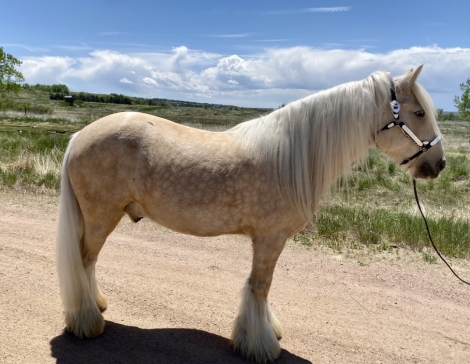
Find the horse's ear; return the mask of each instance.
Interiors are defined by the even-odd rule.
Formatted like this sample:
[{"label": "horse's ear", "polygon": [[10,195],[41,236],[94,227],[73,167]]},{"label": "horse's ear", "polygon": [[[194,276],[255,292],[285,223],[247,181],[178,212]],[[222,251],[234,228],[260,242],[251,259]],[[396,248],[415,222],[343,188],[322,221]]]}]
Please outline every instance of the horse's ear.
[{"label": "horse's ear", "polygon": [[403,76],[404,77],[410,76],[413,72],[413,68],[411,68],[405,72]]},{"label": "horse's ear", "polygon": [[417,70],[412,71],[412,74],[409,83],[410,86],[414,84],[418,77],[423,67],[423,64],[422,64],[415,69]]},{"label": "horse's ear", "polygon": [[402,76],[397,78],[397,81],[399,85],[401,92],[409,92],[412,88],[413,85],[416,81],[422,69],[423,65],[421,65],[415,69],[410,69]]}]

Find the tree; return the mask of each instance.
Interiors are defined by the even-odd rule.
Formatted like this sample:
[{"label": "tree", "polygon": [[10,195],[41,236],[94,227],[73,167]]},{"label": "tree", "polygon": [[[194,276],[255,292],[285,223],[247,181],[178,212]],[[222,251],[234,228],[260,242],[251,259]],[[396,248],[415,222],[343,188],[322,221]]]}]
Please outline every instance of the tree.
[{"label": "tree", "polygon": [[10,92],[17,94],[21,89],[20,83],[24,81],[24,77],[20,72],[15,69],[16,66],[19,66],[23,63],[11,55],[4,52],[2,47],[0,47],[0,95],[2,97],[6,94]]},{"label": "tree", "polygon": [[470,78],[464,83],[460,84],[460,88],[463,93],[461,97],[455,96],[454,100],[454,104],[457,108],[459,111],[459,116],[463,117],[464,118],[470,117]]}]

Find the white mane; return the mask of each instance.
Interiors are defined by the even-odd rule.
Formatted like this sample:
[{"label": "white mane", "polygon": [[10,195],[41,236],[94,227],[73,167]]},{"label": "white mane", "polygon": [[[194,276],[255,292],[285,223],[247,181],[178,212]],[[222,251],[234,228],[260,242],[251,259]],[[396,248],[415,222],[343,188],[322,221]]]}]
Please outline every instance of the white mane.
[{"label": "white mane", "polygon": [[317,207],[321,197],[328,189],[335,178],[349,171],[353,161],[366,155],[370,145],[373,145],[378,127],[377,123],[381,121],[384,108],[390,101],[390,74],[383,72],[375,72],[366,79],[341,85],[294,102],[266,116],[243,123],[231,129],[234,140],[266,163],[274,178],[278,181],[280,189],[294,205],[302,217],[310,219]]}]

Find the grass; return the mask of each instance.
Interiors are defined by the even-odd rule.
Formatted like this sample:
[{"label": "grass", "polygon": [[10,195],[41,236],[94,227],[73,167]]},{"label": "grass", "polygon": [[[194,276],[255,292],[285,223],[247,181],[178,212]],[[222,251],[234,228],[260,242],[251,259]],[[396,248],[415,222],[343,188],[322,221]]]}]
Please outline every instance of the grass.
[{"label": "grass", "polygon": [[433,255],[426,252],[422,252],[423,260],[431,264],[435,264],[437,261],[437,257]]},{"label": "grass", "polygon": [[[353,238],[365,245],[375,245],[375,250],[380,251],[392,250],[391,243],[403,246],[407,246],[415,250],[421,251],[424,247],[428,246],[428,238],[422,218],[405,213],[399,213],[382,209],[371,209],[337,206],[328,206],[322,208],[316,215],[313,225],[314,232],[326,240],[336,242],[336,245],[344,245]],[[453,217],[428,218],[430,230],[434,240],[439,249],[447,256],[456,257],[470,258],[470,222]],[[302,242],[306,239],[300,234],[297,240]]]},{"label": "grass", "polygon": [[445,335],[441,333],[438,333],[442,336],[447,339],[452,341],[456,343],[462,344],[466,346],[470,347],[470,343],[459,339],[450,337]]},{"label": "grass", "polygon": [[[271,111],[266,109],[230,107],[217,108],[211,107],[206,108],[196,107],[179,107],[172,104],[165,106],[133,105],[123,105],[104,103],[77,102],[75,107],[72,107],[62,101],[54,100],[49,100],[49,93],[38,91],[22,90],[18,96],[10,97],[16,104],[23,104],[28,103],[34,105],[31,112],[26,111],[26,117],[44,120],[44,115],[34,111],[40,108],[49,111],[49,120],[57,119],[60,120],[66,120],[72,123],[90,123],[95,120],[114,113],[126,111],[142,112],[161,117],[180,123],[185,124],[218,125],[226,127],[234,126],[240,122],[256,118]],[[0,122],[6,119],[20,121],[25,117],[24,111],[11,111],[2,109],[0,104]]]},{"label": "grass", "polygon": [[27,186],[43,186],[49,188],[58,190],[60,185],[60,170],[61,160],[65,151],[68,142],[68,138],[61,134],[49,134],[36,131],[28,131],[20,133],[16,131],[5,131],[0,133],[1,158],[0,163],[0,182],[6,186],[13,186],[19,184]]}]

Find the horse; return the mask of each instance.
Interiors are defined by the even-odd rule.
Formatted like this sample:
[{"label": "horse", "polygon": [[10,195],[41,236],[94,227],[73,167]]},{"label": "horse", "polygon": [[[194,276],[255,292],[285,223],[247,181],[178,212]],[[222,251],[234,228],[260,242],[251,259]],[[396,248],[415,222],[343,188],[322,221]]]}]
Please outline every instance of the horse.
[{"label": "horse", "polygon": [[231,338],[234,350],[254,362],[274,361],[280,354],[281,326],[270,307],[268,297],[275,266],[288,238],[301,231],[312,218],[321,198],[339,176],[347,174],[353,162],[365,158],[370,147],[376,146],[392,160],[403,165],[414,179],[435,179],[446,164],[431,97],[417,81],[423,65],[393,79],[388,72],[378,71],[363,80],[343,84],[299,100],[259,118],[242,123],[226,131],[214,132],[191,128],[151,115],[134,112],[116,113],[100,119],[85,127],[71,138],[63,160],[57,243],[57,263],[66,329],[79,337],[95,338],[104,331],[104,319],[102,313],[107,307],[107,299],[98,286],[95,276],[95,266],[99,254],[107,238],[126,213],[134,223],[145,217],[165,227],[181,233],[204,237],[225,234],[242,234],[251,238],[253,255],[251,271],[244,286],[238,314],[234,321]]}]

